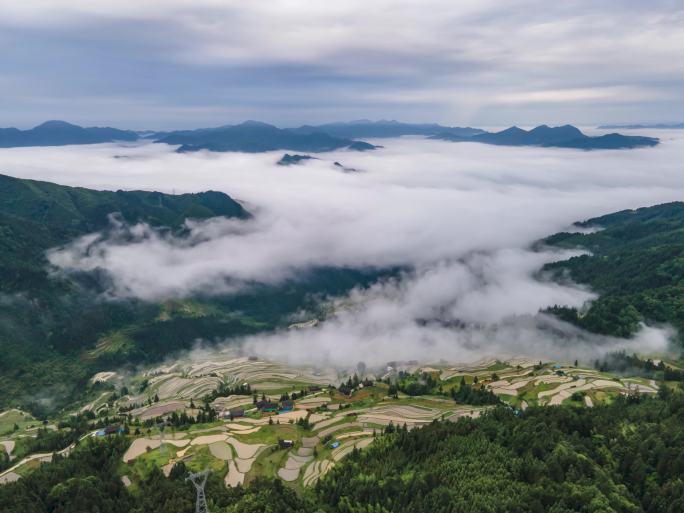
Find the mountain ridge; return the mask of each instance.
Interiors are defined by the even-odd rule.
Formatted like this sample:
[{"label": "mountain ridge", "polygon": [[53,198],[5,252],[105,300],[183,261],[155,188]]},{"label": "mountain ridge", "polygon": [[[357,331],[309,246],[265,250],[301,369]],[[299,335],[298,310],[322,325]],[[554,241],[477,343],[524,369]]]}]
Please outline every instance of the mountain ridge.
[{"label": "mountain ridge", "polygon": [[59,146],[81,144],[94,144],[119,141],[133,142],[139,139],[138,133],[128,130],[124,130],[108,127],[83,127],[60,120],[50,120],[27,130],[20,130],[16,128],[0,128],[0,148],[48,146]]},{"label": "mountain ridge", "polygon": [[530,146],[570,148],[589,150],[594,149],[629,149],[641,147],[649,147],[659,145],[659,139],[650,137],[638,136],[627,136],[615,133],[598,136],[588,136],[572,125],[568,124],[556,127],[551,127],[547,125],[540,125],[528,131],[515,126],[496,132],[488,132],[468,137],[463,137],[446,133],[435,135],[428,138],[456,142],[475,142],[503,146]]}]

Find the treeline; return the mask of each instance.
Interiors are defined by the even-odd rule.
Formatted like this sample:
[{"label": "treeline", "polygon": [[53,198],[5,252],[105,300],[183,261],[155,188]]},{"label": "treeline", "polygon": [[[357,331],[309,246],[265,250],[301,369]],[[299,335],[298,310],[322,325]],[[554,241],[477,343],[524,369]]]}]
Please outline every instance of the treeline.
[{"label": "treeline", "polygon": [[590,233],[559,233],[545,239],[543,244],[566,248],[584,248],[592,253],[545,265],[544,269],[562,282],[569,276],[575,282],[589,285],[601,295],[584,311],[560,305],[549,308],[548,312],[592,332],[628,338],[638,331],[642,322],[668,323],[677,328],[680,341],[684,343],[684,311],[681,307],[681,298],[684,294],[684,203],[677,202],[631,211],[624,211],[579,223],[583,228],[599,226],[604,229]]},{"label": "treeline", "polygon": [[593,408],[531,408],[517,414],[504,407],[497,408],[477,419],[462,419],[458,422],[436,422],[426,428],[409,431],[399,429],[378,439],[367,451],[353,453],[317,484],[316,497],[324,511],[339,513],[381,512],[404,513],[542,513],[598,512],[605,513],[673,513],[684,511],[684,438],[681,433],[684,420],[684,397],[678,394],[664,398],[620,397],[612,405]]},{"label": "treeline", "polygon": [[637,372],[641,376],[648,378],[669,381],[673,381],[684,382],[684,371],[670,367],[661,360],[657,364],[651,359],[641,359],[637,354],[628,355],[624,352],[618,352],[609,354],[601,360],[599,359],[595,360],[594,367],[602,372],[633,373]]},{"label": "treeline", "polygon": [[490,390],[488,390],[481,386],[479,387],[467,384],[463,378],[459,387],[450,389],[450,395],[454,401],[460,404],[477,405],[493,405],[501,402],[497,396]]},{"label": "treeline", "polygon": [[491,390],[487,390],[483,384],[479,384],[476,376],[473,384],[467,384],[463,376],[458,387],[452,387],[446,392],[441,381],[431,373],[426,372],[413,374],[400,370],[395,381],[385,380],[389,384],[388,395],[396,398],[398,391],[410,396],[429,395],[439,395],[450,396],[456,403],[471,405],[491,405],[500,403],[499,399]]}]

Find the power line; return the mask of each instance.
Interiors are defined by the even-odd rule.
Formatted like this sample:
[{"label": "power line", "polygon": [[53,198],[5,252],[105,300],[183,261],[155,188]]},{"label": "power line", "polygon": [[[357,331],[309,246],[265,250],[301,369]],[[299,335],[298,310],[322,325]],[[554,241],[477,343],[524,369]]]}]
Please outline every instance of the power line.
[{"label": "power line", "polygon": [[208,510],[204,488],[207,480],[207,478],[211,471],[210,469],[205,469],[204,471],[195,473],[190,473],[186,479],[186,481],[190,481],[195,486],[197,494],[196,505],[196,513],[207,513]]}]

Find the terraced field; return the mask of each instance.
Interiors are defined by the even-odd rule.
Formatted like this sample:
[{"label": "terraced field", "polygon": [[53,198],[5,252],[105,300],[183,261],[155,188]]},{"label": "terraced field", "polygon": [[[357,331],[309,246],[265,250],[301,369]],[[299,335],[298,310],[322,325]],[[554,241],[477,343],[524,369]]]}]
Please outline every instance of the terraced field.
[{"label": "terraced field", "polygon": [[[128,487],[144,477],[156,466],[168,475],[175,464],[181,462],[193,470],[211,469],[222,476],[226,486],[237,486],[260,476],[276,477],[295,488],[311,486],[354,449],[365,450],[390,425],[415,429],[435,421],[456,421],[464,416],[476,417],[492,406],[459,405],[445,393],[463,383],[488,389],[513,407],[523,409],[534,404],[558,405],[567,403],[580,407],[591,407],[619,394],[655,393],[658,387],[655,382],[637,377],[617,377],[591,369],[551,363],[541,364],[528,358],[514,358],[505,363],[492,358],[468,365],[404,365],[400,370],[437,376],[445,394],[410,397],[400,393],[395,398],[388,395],[389,385],[383,381],[367,387],[360,385],[349,396],[327,386],[347,381],[351,372],[301,368],[250,358],[225,355],[209,359],[154,368],[124,381],[115,373],[103,373],[93,378],[109,386],[137,392],[119,395],[112,406],[109,392],[102,393],[86,405],[93,411],[115,415],[117,408],[124,407],[140,434],[129,434],[130,446],[122,458],[120,473]],[[197,416],[204,395],[212,392],[220,385],[248,385],[276,403],[281,394],[314,390],[295,400],[293,410],[270,414],[258,411],[253,396],[235,395],[215,398],[209,403],[222,419],[208,424],[196,424],[162,433],[159,422],[173,414]],[[0,414],[0,449],[11,454],[22,437],[35,436],[36,420],[22,412],[12,410]],[[22,474],[50,458],[51,454],[29,455],[0,474],[0,483],[20,479]],[[391,382],[399,368],[375,374]],[[244,415],[228,420],[228,412],[236,408],[244,409]]]}]

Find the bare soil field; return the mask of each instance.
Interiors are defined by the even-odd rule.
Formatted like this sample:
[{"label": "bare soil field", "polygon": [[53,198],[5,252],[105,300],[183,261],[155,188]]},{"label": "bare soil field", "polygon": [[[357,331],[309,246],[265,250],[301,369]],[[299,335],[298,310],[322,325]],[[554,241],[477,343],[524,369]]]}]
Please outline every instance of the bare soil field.
[{"label": "bare soil field", "polygon": [[[145,453],[148,447],[152,450],[160,447],[160,439],[139,438],[134,440],[129,448],[123,456],[123,460],[126,464],[132,461],[141,455]],[[164,442],[178,447],[185,447],[189,442],[189,440],[168,440]]]},{"label": "bare soil field", "polygon": [[231,446],[227,443],[223,441],[220,441],[209,444],[209,450],[212,455],[216,458],[225,461],[231,460],[233,456]]},{"label": "bare soil field", "polygon": [[239,441],[232,437],[228,437],[227,442],[233,446],[237,455],[239,459],[249,459],[255,457],[257,453],[265,444],[247,444]]}]

